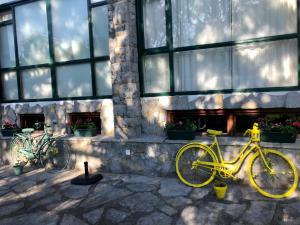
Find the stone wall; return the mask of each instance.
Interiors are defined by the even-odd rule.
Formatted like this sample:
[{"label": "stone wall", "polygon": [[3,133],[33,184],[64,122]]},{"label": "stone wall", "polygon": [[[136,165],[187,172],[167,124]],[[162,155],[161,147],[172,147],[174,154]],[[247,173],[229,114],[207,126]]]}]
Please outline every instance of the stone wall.
[{"label": "stone wall", "polygon": [[141,134],[141,111],[139,83],[138,64],[136,20],[135,0],[108,0],[109,24],[110,28],[109,31],[110,57],[112,72],[112,90],[114,109],[115,133],[116,138],[126,139],[139,137]]},{"label": "stone wall", "polygon": [[289,92],[277,92],[255,93],[243,93],[221,94],[204,95],[178,96],[151,97],[143,98],[141,99],[142,111],[142,133],[145,135],[164,135],[163,130],[164,125],[167,119],[167,114],[166,110],[182,110],[205,109],[246,109],[269,108],[300,108],[300,92],[296,91]]},{"label": "stone wall", "polygon": [[79,112],[100,112],[101,122],[101,134],[111,136],[115,135],[114,134],[113,107],[112,100],[108,99],[103,100],[96,100],[92,101],[88,100],[84,101],[71,101],[49,102],[18,103],[14,104],[2,104],[1,109],[2,121],[7,120],[14,122],[20,125],[20,114],[44,113],[45,118],[45,122],[55,121],[58,123],[54,126],[54,130],[56,134],[64,135],[70,132],[69,126],[68,128],[69,118],[68,113]]},{"label": "stone wall", "polygon": [[[76,137],[60,139],[65,142],[70,146],[72,153],[72,162],[75,167],[82,169],[84,161],[88,161],[91,170],[99,170],[103,172],[124,173],[140,174],[158,176],[176,176],[175,169],[175,159],[177,151],[188,142],[184,141],[172,141],[161,138],[142,138],[130,140],[124,140],[109,138],[103,138],[99,136],[91,138],[78,138]],[[246,143],[243,139],[230,138],[221,136],[220,141],[221,148],[225,160],[229,160],[236,156],[241,146]],[[263,147],[275,148],[280,150],[288,156],[295,164],[299,171],[300,167],[300,143],[290,144],[282,144],[262,143]],[[0,142],[1,156],[0,160],[1,164],[5,164],[10,163],[10,158],[8,148],[10,139],[6,138],[0,138]],[[247,159],[242,169],[238,176],[239,178],[249,180],[246,171]],[[211,139],[205,138],[198,140],[205,143],[211,143]],[[126,151],[130,150],[130,155],[126,155]]]}]

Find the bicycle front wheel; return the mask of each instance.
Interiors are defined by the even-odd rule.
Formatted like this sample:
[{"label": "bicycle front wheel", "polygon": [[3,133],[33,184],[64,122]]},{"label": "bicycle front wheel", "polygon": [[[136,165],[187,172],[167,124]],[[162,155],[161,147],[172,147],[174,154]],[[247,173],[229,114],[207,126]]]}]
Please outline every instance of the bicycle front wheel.
[{"label": "bicycle front wheel", "polygon": [[[192,143],[184,146],[180,149],[177,155],[176,160],[176,171],[179,178],[182,182],[189,186],[196,187],[201,187],[206,185],[210,183],[214,178],[216,174],[216,170],[212,166],[204,165],[203,166],[199,165],[195,165],[195,161],[211,162],[212,163],[217,161],[214,153],[208,147],[203,145],[199,143]],[[193,165],[194,162],[194,167]]]},{"label": "bicycle front wheel", "polygon": [[276,199],[288,197],[288,196],[292,195],[296,188],[298,183],[298,177],[297,170],[292,161],[291,161],[282,153],[276,150],[272,149],[264,149],[262,152],[271,171],[267,169],[258,151],[251,158],[248,165],[248,175],[251,183],[258,192],[267,197]]},{"label": "bicycle front wheel", "polygon": [[47,169],[61,170],[65,169],[69,169],[70,164],[71,154],[70,147],[63,142],[57,141],[55,141],[49,145],[46,151],[41,153],[40,158],[41,165],[45,167]]},{"label": "bicycle front wheel", "polygon": [[28,159],[25,155],[20,152],[20,149],[25,148],[25,144],[23,140],[20,138],[17,137],[13,139],[10,146],[10,150],[11,162],[13,165],[16,164],[20,164],[24,166],[26,165],[29,160]]}]

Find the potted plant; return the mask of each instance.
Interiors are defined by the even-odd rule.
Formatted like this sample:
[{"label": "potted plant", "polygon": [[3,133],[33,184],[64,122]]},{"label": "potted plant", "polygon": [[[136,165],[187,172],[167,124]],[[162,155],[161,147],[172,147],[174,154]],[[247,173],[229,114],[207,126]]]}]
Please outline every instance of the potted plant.
[{"label": "potted plant", "polygon": [[3,120],[5,121],[3,122],[1,131],[2,135],[3,136],[7,137],[12,136],[16,133],[20,132],[20,128],[14,123],[7,120]]},{"label": "potted plant", "polygon": [[168,139],[173,140],[193,140],[195,137],[195,132],[197,128],[197,127],[192,121],[187,119],[185,122],[179,121],[177,123],[173,123],[171,122],[165,124],[165,128],[164,129],[167,135]]},{"label": "potted plant", "polygon": [[226,183],[219,180],[217,180],[214,184],[213,188],[215,192],[217,198],[220,199],[224,199],[224,198],[226,194],[227,189],[227,185]]},{"label": "potted plant", "polygon": [[258,121],[260,125],[261,131],[261,141],[267,142],[288,143],[294,143],[296,140],[297,135],[300,123],[296,121],[294,121],[290,118],[274,115],[269,115],[264,118],[260,118]]},{"label": "potted plant", "polygon": [[97,133],[97,128],[95,124],[91,119],[88,119],[84,121],[80,120],[78,120],[73,124],[71,126],[72,131],[73,131],[75,136],[82,137],[88,137],[95,136]]},{"label": "potted plant", "polygon": [[19,176],[20,175],[23,173],[23,168],[24,166],[18,162],[13,166],[13,167],[15,175]]}]

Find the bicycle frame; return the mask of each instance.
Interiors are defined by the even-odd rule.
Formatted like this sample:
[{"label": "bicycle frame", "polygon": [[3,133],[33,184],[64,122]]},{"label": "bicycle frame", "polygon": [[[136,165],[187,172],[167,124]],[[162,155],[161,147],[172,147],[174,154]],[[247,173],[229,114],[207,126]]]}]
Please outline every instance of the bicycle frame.
[{"label": "bicycle frame", "polygon": [[[214,140],[212,144],[208,147],[215,153],[214,149],[218,150],[217,151],[217,158],[220,162],[208,162],[202,161],[198,159],[193,164],[193,166],[207,166],[208,168],[218,170],[216,171],[227,173],[230,177],[234,177],[233,175],[239,172],[246,158],[254,151],[258,151],[263,161],[266,168],[270,171],[272,171],[272,170],[268,165],[262,152],[259,142],[254,142],[250,139],[246,144],[239,152],[238,154],[233,160],[229,161],[225,161],[221,152],[221,150],[219,146],[218,140],[216,136],[213,136]],[[254,145],[250,147],[251,143],[252,144]]]},{"label": "bicycle frame", "polygon": [[40,138],[38,142],[35,146],[37,150],[35,151],[33,151],[34,147],[32,143],[32,140],[35,138],[32,138],[31,134],[27,133],[29,134],[20,133],[22,134],[16,134],[16,136],[22,139],[23,143],[27,143],[27,147],[26,145],[25,148],[20,149],[19,151],[23,154],[29,159],[33,159],[35,158],[37,159],[39,157],[40,153],[44,146],[49,145],[55,140],[51,140],[51,139],[47,133],[43,133],[41,138]]}]

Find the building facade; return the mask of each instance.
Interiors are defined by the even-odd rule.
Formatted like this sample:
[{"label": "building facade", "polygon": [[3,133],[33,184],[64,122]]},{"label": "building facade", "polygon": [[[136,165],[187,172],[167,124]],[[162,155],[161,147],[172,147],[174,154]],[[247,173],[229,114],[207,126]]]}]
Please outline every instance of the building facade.
[{"label": "building facade", "polygon": [[101,121],[101,135],[123,140],[154,136],[164,138],[164,123],[178,112],[199,116],[213,115],[213,120],[222,120],[225,131],[231,132],[238,125],[239,115],[247,116],[252,113],[284,112],[297,114],[300,106],[299,77],[299,0],[263,0],[255,1],[225,0],[190,0],[38,0],[6,1],[0,3],[1,121],[9,121],[22,124],[22,114],[43,114],[46,121],[57,121],[56,132],[63,134],[69,134],[72,113],[99,113]]}]

